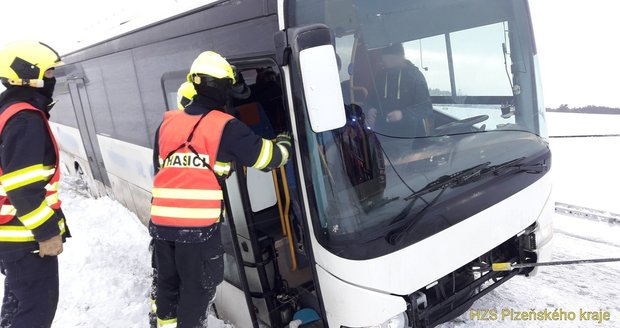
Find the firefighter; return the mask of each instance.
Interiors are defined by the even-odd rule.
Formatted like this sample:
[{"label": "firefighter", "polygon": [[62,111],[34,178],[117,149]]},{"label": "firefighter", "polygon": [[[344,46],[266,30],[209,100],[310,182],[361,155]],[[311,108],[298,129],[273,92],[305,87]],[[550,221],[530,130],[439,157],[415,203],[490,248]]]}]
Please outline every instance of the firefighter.
[{"label": "firefighter", "polygon": [[249,166],[265,171],[284,165],[288,160],[291,149],[291,140],[288,134],[278,135],[275,142],[258,137],[245,125],[224,111],[236,79],[233,69],[223,56],[211,51],[200,53],[193,63],[187,78],[193,85],[197,93],[183,111],[168,111],[156,134],[154,152],[158,162],[153,164],[157,171],[153,182],[151,216],[149,231],[154,240],[154,254],[157,268],[156,287],[156,310],[158,327],[194,328],[206,325],[208,307],[214,298],[217,285],[223,281],[223,246],[221,241],[220,220],[223,214],[223,194],[220,184],[231,172],[231,162],[235,161],[238,165]]},{"label": "firefighter", "polygon": [[[152,256],[151,263],[153,270],[151,293],[151,311],[149,314],[149,322],[151,328],[157,328],[157,322],[156,311],[157,309],[155,301],[156,289],[156,283],[157,271],[154,253],[153,250],[155,240],[153,237],[149,245],[149,250]],[[183,111],[185,107],[191,103],[193,97],[196,93],[194,86],[191,82],[185,81],[187,82],[182,83],[177,91],[177,109]],[[155,170],[158,171],[159,167],[158,152],[154,151],[153,161]]]},{"label": "firefighter", "polygon": [[177,92],[177,106],[179,110],[184,110],[184,109],[192,100],[194,95],[196,95],[196,91],[192,83],[188,81],[187,81],[183,83],[182,83]]},{"label": "firefighter", "polygon": [[59,293],[57,256],[63,251],[63,243],[69,234],[61,208],[57,193],[60,174],[58,148],[48,122],[49,112],[53,104],[52,96],[55,84],[54,69],[62,63],[57,52],[43,43],[26,41],[9,44],[0,49],[0,81],[7,88],[0,96],[0,268],[5,277],[4,300],[2,306],[0,326],[15,328],[50,327],[56,311]]}]

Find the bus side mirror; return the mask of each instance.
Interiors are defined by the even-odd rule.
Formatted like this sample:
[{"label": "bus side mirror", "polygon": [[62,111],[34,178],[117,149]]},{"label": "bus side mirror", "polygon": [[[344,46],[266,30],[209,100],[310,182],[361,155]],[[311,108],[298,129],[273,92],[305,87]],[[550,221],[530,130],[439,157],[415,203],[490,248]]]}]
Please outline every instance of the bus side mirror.
[{"label": "bus side mirror", "polygon": [[317,133],[328,131],[343,127],[346,122],[345,108],[341,90],[339,74],[332,34],[328,27],[322,24],[313,24],[305,26],[291,28],[285,31],[278,32],[275,36],[278,62],[282,65],[291,64],[301,76],[301,88],[312,130]]},{"label": "bus side mirror", "polygon": [[323,45],[321,46],[305,49],[300,52],[299,57],[303,87],[309,119],[313,131],[318,133],[343,127],[346,122],[345,108],[343,99],[334,48],[332,45]]}]

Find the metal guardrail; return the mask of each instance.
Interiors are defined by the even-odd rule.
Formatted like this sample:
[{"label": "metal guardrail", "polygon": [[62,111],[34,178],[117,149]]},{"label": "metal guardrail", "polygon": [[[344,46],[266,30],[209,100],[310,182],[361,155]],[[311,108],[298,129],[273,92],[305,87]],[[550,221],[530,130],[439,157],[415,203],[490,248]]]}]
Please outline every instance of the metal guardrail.
[{"label": "metal guardrail", "polygon": [[620,224],[620,214],[585,207],[558,202],[555,202],[555,212],[560,214],[567,215],[575,217],[588,219],[616,224]]},{"label": "metal guardrail", "polygon": [[620,134],[593,134],[589,135],[559,135],[549,136],[549,138],[580,138],[599,137],[620,137]]}]

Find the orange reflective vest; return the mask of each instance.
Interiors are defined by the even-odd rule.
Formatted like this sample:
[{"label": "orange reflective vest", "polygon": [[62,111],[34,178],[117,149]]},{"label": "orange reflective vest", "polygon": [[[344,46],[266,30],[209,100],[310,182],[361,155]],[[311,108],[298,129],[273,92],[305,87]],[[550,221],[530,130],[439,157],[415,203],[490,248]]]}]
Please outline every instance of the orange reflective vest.
[{"label": "orange reflective vest", "polygon": [[163,226],[184,227],[204,227],[209,226],[219,221],[222,209],[223,193],[215,173],[219,173],[227,170],[216,159],[220,142],[224,127],[233,117],[218,110],[212,110],[206,116],[190,115],[182,111],[171,111],[166,113],[159,131],[159,153],[160,169],[154,179],[152,194],[151,219],[154,224]]},{"label": "orange reflective vest", "polygon": [[[30,110],[39,113],[43,118],[53,144],[56,157],[56,162],[54,166],[35,165],[18,171],[21,174],[10,173],[5,176],[0,168],[0,176],[4,182],[0,184],[0,224],[4,224],[12,220],[16,214],[16,210],[8,199],[6,192],[20,187],[29,183],[29,180],[43,175],[51,177],[45,187],[46,191],[46,204],[54,210],[60,209],[61,203],[58,197],[58,187],[60,178],[59,161],[59,152],[58,147],[47,118],[43,112],[34,108],[29,103],[21,102],[12,105],[5,109],[0,116],[0,136],[9,119],[19,112],[25,110]],[[7,238],[18,241],[34,239],[31,232],[20,229],[15,228],[25,235],[6,236]],[[0,240],[4,240],[3,232],[8,233],[10,229],[4,229],[0,231]],[[26,236],[26,232],[30,234]],[[8,175],[15,175],[9,177]]]}]

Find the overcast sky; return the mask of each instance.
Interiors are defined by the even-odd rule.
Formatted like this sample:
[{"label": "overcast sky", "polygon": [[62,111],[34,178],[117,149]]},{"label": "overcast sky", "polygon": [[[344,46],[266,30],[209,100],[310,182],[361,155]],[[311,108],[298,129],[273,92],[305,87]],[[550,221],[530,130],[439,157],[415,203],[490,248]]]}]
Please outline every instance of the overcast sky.
[{"label": "overcast sky", "polygon": [[620,0],[532,0],[530,4],[539,55],[546,107],[555,107],[564,103],[572,107],[588,105],[610,106],[620,108],[620,22],[618,18],[620,11]]},{"label": "overcast sky", "polygon": [[[532,0],[530,3],[542,75],[545,105],[549,107],[556,107],[563,103],[573,107],[589,105],[620,107],[620,43],[619,39],[620,25],[618,18],[620,11],[620,0]],[[193,2],[197,0],[117,0],[95,1],[73,0],[0,0],[0,10],[3,14],[3,27],[0,31],[0,44],[17,39],[37,39],[49,44],[61,52],[66,51],[75,40],[94,38],[94,26],[124,21],[159,5],[178,2]]]}]

